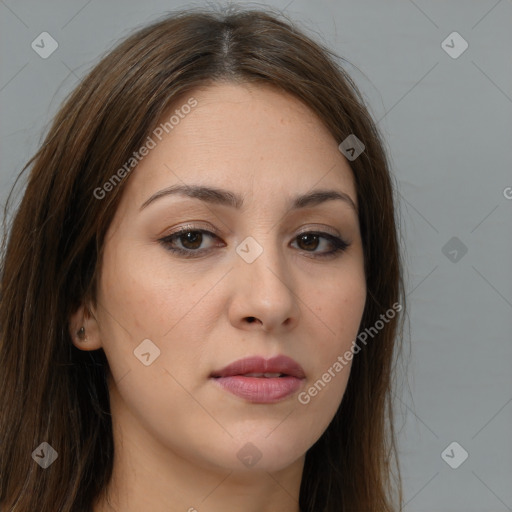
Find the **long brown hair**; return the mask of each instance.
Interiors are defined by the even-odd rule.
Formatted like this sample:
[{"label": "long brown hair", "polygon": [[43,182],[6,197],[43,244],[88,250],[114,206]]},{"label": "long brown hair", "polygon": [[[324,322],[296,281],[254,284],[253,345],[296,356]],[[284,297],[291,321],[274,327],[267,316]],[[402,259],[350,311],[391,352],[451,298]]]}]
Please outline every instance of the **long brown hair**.
[{"label": "long brown hair", "polygon": [[[94,195],[144,142],[177,97],[197,87],[221,80],[273,85],[303,101],[316,113],[339,143],[352,133],[365,144],[364,152],[350,163],[356,184],[368,296],[359,332],[373,326],[396,302],[405,307],[393,186],[383,142],[359,91],[334,54],[299,31],[290,21],[273,12],[233,9],[215,11],[191,10],[176,12],[134,33],[103,58],[72,92],[56,116],[43,145],[22,171],[30,170],[26,190],[9,226],[4,220],[0,290],[0,443],[0,499],[5,511],[74,512],[89,511],[111,477],[113,462],[113,441],[107,382],[108,363],[103,350],[84,352],[73,346],[67,326],[72,313],[88,302],[94,305],[104,239],[129,175],[100,201]],[[301,512],[368,511],[391,512],[401,505],[402,495],[391,400],[395,358],[401,345],[404,314],[389,319],[353,360],[349,382],[339,410],[324,434],[307,452],[300,492]],[[45,440],[58,452],[57,462],[43,470],[30,455]]]}]

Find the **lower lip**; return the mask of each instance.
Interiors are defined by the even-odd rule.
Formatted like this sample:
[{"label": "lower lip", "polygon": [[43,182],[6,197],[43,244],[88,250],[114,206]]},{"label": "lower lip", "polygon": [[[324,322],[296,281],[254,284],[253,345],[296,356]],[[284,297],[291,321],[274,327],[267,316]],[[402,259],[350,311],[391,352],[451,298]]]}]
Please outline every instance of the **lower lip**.
[{"label": "lower lip", "polygon": [[225,389],[235,395],[254,403],[274,403],[284,399],[297,391],[302,385],[303,379],[290,376],[274,378],[234,376],[228,377],[220,377],[212,379]]}]

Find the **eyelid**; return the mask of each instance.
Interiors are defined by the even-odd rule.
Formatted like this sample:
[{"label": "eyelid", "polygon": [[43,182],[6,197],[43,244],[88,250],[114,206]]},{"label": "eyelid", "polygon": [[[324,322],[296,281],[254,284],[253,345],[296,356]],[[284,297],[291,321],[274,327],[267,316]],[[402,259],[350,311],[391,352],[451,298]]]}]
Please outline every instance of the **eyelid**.
[{"label": "eyelid", "polygon": [[169,228],[165,230],[161,236],[165,238],[171,236],[175,235],[183,231],[206,231],[210,232],[215,235],[220,237],[221,235],[220,231],[211,225],[209,224],[201,223],[199,220],[198,223],[192,223],[195,221],[192,221],[174,228]]},{"label": "eyelid", "polygon": [[315,225],[309,225],[303,228],[298,232],[297,232],[295,236],[299,236],[304,233],[319,232],[323,232],[339,238],[344,238],[336,229],[322,224]]},{"label": "eyelid", "polygon": [[[200,222],[196,224],[192,223],[193,221],[178,227],[174,231],[166,230],[162,236],[166,238],[173,236],[184,231],[208,231],[221,238],[221,232],[209,224],[204,224]],[[342,239],[346,240],[336,229],[326,225],[320,224],[312,224],[314,225],[309,225],[302,228],[293,236],[296,237],[306,233],[321,231]]]}]

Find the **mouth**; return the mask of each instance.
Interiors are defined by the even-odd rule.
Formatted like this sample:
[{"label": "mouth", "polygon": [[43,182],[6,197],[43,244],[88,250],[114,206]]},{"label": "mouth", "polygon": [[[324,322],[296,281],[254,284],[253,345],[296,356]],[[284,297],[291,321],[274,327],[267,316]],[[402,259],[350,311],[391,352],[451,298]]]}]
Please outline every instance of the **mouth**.
[{"label": "mouth", "polygon": [[283,400],[297,391],[302,386],[305,379],[304,369],[294,360],[286,356],[278,356],[270,359],[265,359],[261,357],[250,357],[236,361],[222,369],[211,373],[210,378],[225,390],[252,403],[273,403]]}]

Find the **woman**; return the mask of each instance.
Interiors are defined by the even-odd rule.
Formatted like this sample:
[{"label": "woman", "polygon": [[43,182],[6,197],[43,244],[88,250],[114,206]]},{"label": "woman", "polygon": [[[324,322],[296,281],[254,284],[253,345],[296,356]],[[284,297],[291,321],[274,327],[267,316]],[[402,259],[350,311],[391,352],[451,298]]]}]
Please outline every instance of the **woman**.
[{"label": "woman", "polygon": [[221,510],[313,512],[399,510],[401,495],[391,404],[392,369],[398,346],[404,299],[391,180],[382,141],[355,85],[325,49],[273,13],[237,10],[224,13],[190,11],[174,14],[135,33],[102,59],[70,96],[57,115],[43,146],[27,165],[32,171],[5,244],[1,278],[0,337],[2,388],[0,475],[2,511],[212,511]]}]

